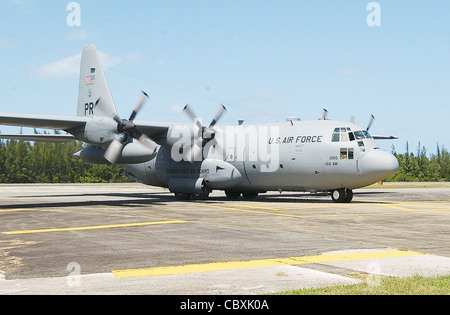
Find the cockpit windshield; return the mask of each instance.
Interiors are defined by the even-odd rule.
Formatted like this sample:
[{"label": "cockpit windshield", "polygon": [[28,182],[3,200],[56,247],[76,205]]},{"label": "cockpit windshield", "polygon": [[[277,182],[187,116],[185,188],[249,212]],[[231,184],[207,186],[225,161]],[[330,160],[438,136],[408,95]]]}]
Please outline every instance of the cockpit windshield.
[{"label": "cockpit windshield", "polygon": [[357,131],[353,132],[356,139],[356,140],[367,139],[372,139],[372,136],[367,132],[369,131],[363,130],[361,131]]},{"label": "cockpit windshield", "polygon": [[372,136],[367,132],[369,131],[364,130],[362,131],[365,137],[365,138],[370,139],[372,139]]},{"label": "cockpit windshield", "polygon": [[365,138],[363,132],[361,131],[355,131],[354,133],[356,140],[360,140]]},{"label": "cockpit windshield", "polygon": [[352,132],[350,128],[348,127],[339,127],[334,129],[332,136],[332,142],[341,142],[358,140],[367,139],[372,139],[372,136],[365,130],[360,130]]}]

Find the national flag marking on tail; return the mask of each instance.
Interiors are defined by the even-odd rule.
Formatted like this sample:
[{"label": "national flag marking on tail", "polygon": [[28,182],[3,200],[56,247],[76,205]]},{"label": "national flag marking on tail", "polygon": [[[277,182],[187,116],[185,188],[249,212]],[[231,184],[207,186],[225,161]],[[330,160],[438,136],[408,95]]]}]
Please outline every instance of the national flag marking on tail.
[{"label": "national flag marking on tail", "polygon": [[86,85],[90,85],[95,84],[95,75],[90,75],[86,77]]}]

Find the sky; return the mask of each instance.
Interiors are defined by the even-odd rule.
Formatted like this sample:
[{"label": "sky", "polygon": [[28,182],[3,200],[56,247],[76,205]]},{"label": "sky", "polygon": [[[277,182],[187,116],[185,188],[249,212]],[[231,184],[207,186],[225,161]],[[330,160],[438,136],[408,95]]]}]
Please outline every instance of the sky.
[{"label": "sky", "polygon": [[[377,141],[381,148],[391,152],[393,144],[398,153],[404,153],[407,141],[411,152],[416,152],[419,144],[426,147],[428,154],[436,154],[436,145],[450,149],[450,40],[449,1],[292,0],[129,0],[79,0],[74,7],[70,0],[0,0],[0,112],[76,116],[80,56],[84,45],[95,44],[100,54],[114,101],[121,117],[128,117],[141,90],[146,91],[151,97],[138,116],[138,120],[188,122],[189,118],[181,110],[188,103],[203,121],[210,122],[221,103],[228,108],[220,123],[235,125],[240,118],[248,124],[285,121],[288,116],[298,116],[302,120],[315,120],[321,117],[323,108],[328,109],[328,119],[347,121],[354,115],[356,123],[366,127],[372,113],[375,117],[370,133],[399,136],[397,141]],[[0,127],[2,133],[20,132],[18,127]]]}]

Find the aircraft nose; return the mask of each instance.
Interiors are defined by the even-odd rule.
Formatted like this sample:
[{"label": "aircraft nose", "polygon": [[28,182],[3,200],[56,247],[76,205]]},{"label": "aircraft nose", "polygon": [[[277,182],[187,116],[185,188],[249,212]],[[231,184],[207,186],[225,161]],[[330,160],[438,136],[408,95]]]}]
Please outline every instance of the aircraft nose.
[{"label": "aircraft nose", "polygon": [[365,176],[372,176],[375,181],[382,180],[395,174],[399,168],[399,164],[397,158],[393,155],[385,151],[381,150],[372,150],[363,157],[361,161],[361,167],[362,171]]}]

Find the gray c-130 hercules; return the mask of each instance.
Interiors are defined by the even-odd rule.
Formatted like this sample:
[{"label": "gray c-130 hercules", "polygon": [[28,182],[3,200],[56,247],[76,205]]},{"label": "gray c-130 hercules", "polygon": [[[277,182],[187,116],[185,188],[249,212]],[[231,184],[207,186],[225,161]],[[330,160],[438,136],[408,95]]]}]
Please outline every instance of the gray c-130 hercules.
[{"label": "gray c-130 hercules", "polygon": [[369,185],[395,174],[398,168],[398,161],[393,155],[380,149],[376,144],[375,139],[396,139],[391,136],[371,136],[368,131],[373,121],[373,115],[366,129],[351,121],[349,122],[328,120],[325,109],[322,119],[311,121],[301,121],[293,116],[284,122],[252,125],[220,126],[216,124],[226,110],[222,104],[209,125],[203,125],[188,104],[183,110],[192,119],[193,123],[135,121],[135,118],[148,95],[142,92],[130,117],[124,120],[118,116],[95,45],[84,47],[81,62],[77,116],[61,116],[0,113],[0,124],[49,129],[65,130],[69,135],[0,135],[4,139],[20,139],[34,141],[68,141],[78,139],[90,145],[74,155],[87,162],[102,164],[118,164],[127,170],[131,178],[145,184],[168,188],[178,200],[197,199],[206,199],[212,190],[223,190],[229,199],[245,198],[250,199],[268,191],[289,191],[330,192],[333,202],[351,202],[354,189]]}]

